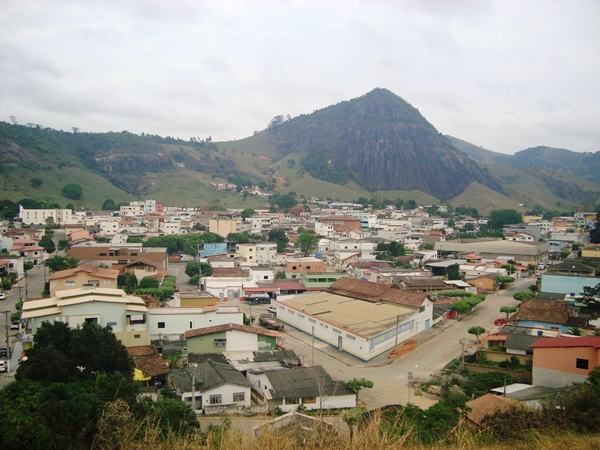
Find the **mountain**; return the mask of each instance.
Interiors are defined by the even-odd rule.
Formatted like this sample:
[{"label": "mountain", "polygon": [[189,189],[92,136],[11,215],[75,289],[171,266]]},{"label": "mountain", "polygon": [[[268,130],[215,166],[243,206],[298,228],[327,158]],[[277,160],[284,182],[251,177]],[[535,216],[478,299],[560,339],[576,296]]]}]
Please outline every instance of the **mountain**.
[{"label": "mountain", "polygon": [[[531,204],[531,191],[541,192],[548,191],[558,198],[582,205],[592,205],[598,202],[600,194],[600,152],[592,153],[579,153],[568,150],[541,146],[526,149],[511,155],[497,153],[473,145],[465,141],[450,136],[446,136],[455,146],[485,168],[500,181],[506,192],[513,197],[518,197],[522,203]],[[538,204],[547,203],[539,199]]]},{"label": "mountain", "polygon": [[269,128],[275,147],[284,155],[291,153],[305,152],[304,168],[315,178],[340,184],[352,179],[370,191],[383,190],[419,190],[440,199],[447,199],[460,194],[473,181],[502,193],[502,188],[498,182],[465,154],[455,148],[447,138],[442,135],[412,106],[386,89],[375,89],[364,96],[337,104],[312,113],[274,124]]}]

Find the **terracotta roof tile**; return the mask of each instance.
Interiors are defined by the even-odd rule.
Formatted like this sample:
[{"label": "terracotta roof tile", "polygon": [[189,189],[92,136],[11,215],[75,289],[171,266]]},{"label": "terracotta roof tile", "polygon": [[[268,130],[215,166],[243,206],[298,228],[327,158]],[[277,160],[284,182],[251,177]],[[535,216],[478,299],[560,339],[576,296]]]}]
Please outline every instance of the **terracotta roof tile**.
[{"label": "terracotta roof tile", "polygon": [[116,279],[119,274],[118,270],[111,269],[101,268],[92,263],[86,263],[73,268],[55,272],[48,279],[50,280],[67,278],[75,275],[81,272],[85,272],[91,275],[96,276],[103,278]]},{"label": "terracotta roof tile", "polygon": [[391,285],[375,283],[363,280],[346,277],[344,277],[332,284],[328,290],[328,292],[349,297],[373,302],[377,302],[382,294],[391,289]]},{"label": "terracotta roof tile", "polygon": [[427,294],[423,293],[407,291],[396,289],[390,289],[384,293],[380,296],[380,300],[412,307],[415,308],[419,308],[427,298]]},{"label": "terracotta roof tile", "polygon": [[468,419],[478,425],[480,425],[486,416],[494,414],[498,412],[503,412],[508,410],[512,407],[524,407],[520,402],[507,398],[488,393],[476,399],[466,403],[466,406],[472,410],[467,415]]},{"label": "terracotta roof tile", "polygon": [[547,323],[566,324],[570,317],[574,315],[574,308],[566,303],[561,301],[532,299],[524,299],[521,304],[518,312],[513,315],[512,320],[521,321],[529,321],[533,320]]},{"label": "terracotta roof tile", "polygon": [[134,359],[136,366],[143,372],[144,376],[149,377],[168,374],[170,371],[169,365],[169,361],[158,354],[154,354],[156,355],[142,356],[138,357]]},{"label": "terracotta roof tile", "polygon": [[600,336],[589,336],[585,337],[570,337],[540,338],[534,343],[530,345],[530,348],[561,348],[584,347],[591,347],[595,349],[600,349]]}]

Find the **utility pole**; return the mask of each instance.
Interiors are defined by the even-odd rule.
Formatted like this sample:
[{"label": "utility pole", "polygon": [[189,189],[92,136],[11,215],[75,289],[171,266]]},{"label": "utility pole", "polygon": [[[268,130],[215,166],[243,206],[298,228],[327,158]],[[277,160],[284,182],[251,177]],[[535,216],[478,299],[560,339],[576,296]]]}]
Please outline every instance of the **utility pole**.
[{"label": "utility pole", "polygon": [[397,314],[396,329],[395,341],[394,352],[394,356],[396,356],[398,342],[399,326],[399,320],[400,316],[398,315]]},{"label": "utility pole", "polygon": [[197,364],[195,364],[194,367],[193,375],[192,380],[192,409],[194,412],[194,414],[196,414],[196,410],[195,405],[196,407],[195,396],[195,386],[196,376]]},{"label": "utility pole", "polygon": [[312,365],[314,368],[314,326],[312,326]]},{"label": "utility pole", "polygon": [[407,406],[410,402],[411,385],[413,376],[413,372],[408,372],[408,395]]},{"label": "utility pole", "polygon": [[9,323],[8,318],[9,310],[8,310],[3,311],[3,312],[5,316],[5,328],[6,334],[7,354],[7,359],[9,362],[11,358],[10,351],[9,330]]}]

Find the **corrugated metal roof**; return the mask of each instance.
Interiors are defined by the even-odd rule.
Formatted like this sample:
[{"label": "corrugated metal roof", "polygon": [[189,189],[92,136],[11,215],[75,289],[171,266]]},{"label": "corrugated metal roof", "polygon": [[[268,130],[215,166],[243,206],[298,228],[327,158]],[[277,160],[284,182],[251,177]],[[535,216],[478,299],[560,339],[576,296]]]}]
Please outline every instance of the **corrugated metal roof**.
[{"label": "corrugated metal roof", "polygon": [[340,381],[334,381],[328,373],[320,366],[313,367],[304,367],[295,369],[267,372],[266,375],[271,385],[270,391],[271,391],[273,398],[301,398],[325,396],[354,395],[354,392],[348,389],[345,383]]}]

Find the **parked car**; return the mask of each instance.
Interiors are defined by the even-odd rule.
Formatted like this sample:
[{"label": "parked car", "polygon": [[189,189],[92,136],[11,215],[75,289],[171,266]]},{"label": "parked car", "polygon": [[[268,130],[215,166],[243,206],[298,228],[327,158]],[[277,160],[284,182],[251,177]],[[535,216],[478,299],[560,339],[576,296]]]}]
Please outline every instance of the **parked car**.
[{"label": "parked car", "polygon": [[494,325],[498,326],[505,325],[507,322],[507,320],[503,318],[499,318],[494,321]]},{"label": "parked car", "polygon": [[6,300],[7,298],[7,294],[5,293],[0,293],[0,300]]},{"label": "parked car", "polygon": [[15,330],[19,330],[20,326],[19,327],[19,322],[17,321],[13,322],[12,322],[10,326],[10,329]]},{"label": "parked car", "polygon": [[6,372],[7,370],[7,362],[2,360],[0,360],[0,372]]},{"label": "parked car", "polygon": [[276,306],[269,306],[267,309],[268,312],[275,314],[277,313],[277,309]]},{"label": "parked car", "polygon": [[6,346],[1,346],[0,349],[0,357],[7,357],[8,355],[8,351]]},{"label": "parked car", "polygon": [[539,271],[535,273],[535,275],[536,277],[540,277],[541,275],[541,271],[540,273]]}]

